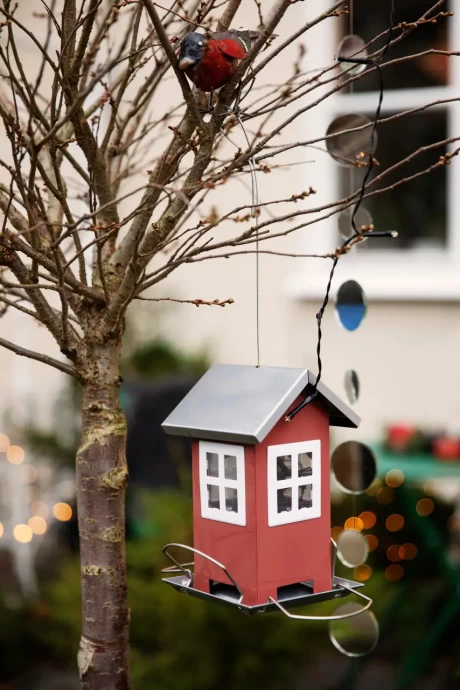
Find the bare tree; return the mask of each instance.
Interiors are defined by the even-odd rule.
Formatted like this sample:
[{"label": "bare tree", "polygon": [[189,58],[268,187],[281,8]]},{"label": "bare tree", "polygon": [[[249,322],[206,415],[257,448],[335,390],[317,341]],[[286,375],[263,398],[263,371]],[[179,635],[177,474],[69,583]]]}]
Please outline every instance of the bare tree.
[{"label": "bare tree", "polygon": [[[40,12],[22,19],[11,0],[3,0],[0,10],[2,40],[0,51],[3,85],[0,94],[0,111],[10,151],[1,163],[5,183],[0,186],[0,207],[4,215],[0,236],[0,310],[17,309],[44,325],[54,338],[65,360],[30,351],[1,338],[0,345],[20,355],[39,361],[78,379],[82,387],[82,430],[76,465],[83,613],[83,626],[78,663],[83,689],[124,690],[131,688],[128,650],[129,624],[125,555],[126,421],[119,404],[119,366],[125,315],[132,301],[151,298],[144,293],[183,265],[243,253],[276,252],[268,243],[356,204],[361,189],[322,207],[298,204],[315,191],[311,189],[285,199],[271,198],[260,204],[256,199],[220,214],[211,206],[215,189],[234,180],[250,181],[252,167],[277,175],[279,154],[298,148],[323,146],[325,140],[292,141],[277,147],[273,141],[288,125],[336,92],[361,78],[350,70],[344,76],[335,63],[313,73],[303,71],[301,45],[288,82],[258,86],[258,78],[271,61],[320,22],[333,22],[348,11],[344,0],[333,2],[327,12],[302,25],[302,0],[256,1],[261,33],[229,82],[219,91],[212,114],[203,115],[207,98],[192,88],[178,66],[176,46],[189,30],[224,30],[233,22],[242,0],[168,0],[169,9],[151,0],[56,0],[36,5]],[[367,181],[363,196],[374,195],[409,181],[403,166],[424,152],[420,149]],[[396,26],[391,38],[392,45],[431,20],[443,21],[442,2],[438,2],[416,23]],[[273,37],[285,13],[298,13],[298,30],[290,36]],[[247,146],[241,149],[232,145],[232,132],[242,124],[248,129]],[[25,39],[35,50],[34,68],[25,65],[20,44]],[[414,175],[423,175],[448,163],[458,148]],[[367,45],[371,57],[378,62],[382,44],[382,35]],[[148,170],[148,179],[141,188],[134,188],[129,179]],[[202,300],[191,296],[189,303],[226,305],[205,295]],[[45,40],[37,39],[36,22],[47,25]],[[240,83],[243,97],[239,111],[232,110]],[[432,144],[441,150],[457,141],[458,137]],[[390,50],[378,69],[384,70],[392,62]],[[169,80],[168,101],[160,88]],[[356,167],[369,164],[364,159],[351,161]],[[399,180],[386,184],[386,179],[398,172]],[[407,112],[386,119],[411,115]],[[280,203],[284,213],[275,213]]]}]

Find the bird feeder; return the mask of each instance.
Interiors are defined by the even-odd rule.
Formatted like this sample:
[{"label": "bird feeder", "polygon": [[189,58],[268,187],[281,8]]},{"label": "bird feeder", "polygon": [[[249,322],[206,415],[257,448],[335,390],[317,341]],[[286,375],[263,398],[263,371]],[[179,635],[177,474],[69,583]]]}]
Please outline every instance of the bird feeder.
[{"label": "bird feeder", "polygon": [[[279,609],[292,618],[318,618],[314,616],[295,616],[287,610],[293,607],[356,593],[367,601],[366,606],[348,615],[355,615],[370,607],[371,599],[356,591],[363,584],[335,576],[335,545],[331,538],[329,426],[356,428],[361,419],[320,381],[315,398],[288,422],[286,416],[314,391],[315,376],[305,369],[227,365],[214,365],[198,382],[162,424],[167,434],[191,437],[192,443],[194,547],[169,543],[163,550],[174,565],[164,570],[171,576],[163,580],[180,591],[199,598],[235,607],[248,613],[257,613]],[[173,553],[175,546],[194,553],[194,563],[181,564]],[[347,615],[320,617],[324,620],[341,618]]]}]

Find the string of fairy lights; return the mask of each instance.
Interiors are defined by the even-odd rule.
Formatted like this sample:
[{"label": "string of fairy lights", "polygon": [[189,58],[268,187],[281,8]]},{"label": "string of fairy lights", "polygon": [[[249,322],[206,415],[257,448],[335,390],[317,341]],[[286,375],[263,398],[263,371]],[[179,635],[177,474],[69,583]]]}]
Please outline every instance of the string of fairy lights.
[{"label": "string of fairy lights", "polygon": [[[341,68],[356,74],[371,66],[376,69],[379,77],[378,101],[371,127],[369,150],[358,154],[360,161],[354,161],[350,168],[349,183],[352,191],[354,165],[359,165],[365,159],[367,163],[356,202],[353,207],[350,220],[351,234],[345,238],[333,262],[322,306],[317,315],[318,339],[317,348],[318,374],[316,383],[312,393],[303,404],[296,409],[295,413],[316,396],[322,370],[321,355],[322,319],[328,303],[335,269],[344,251],[367,238],[379,236],[395,237],[398,233],[374,231],[373,225],[358,227],[357,223],[368,183],[374,166],[374,155],[377,145],[377,132],[384,96],[384,84],[383,71],[380,65],[391,44],[395,22],[395,0],[389,0],[389,25],[384,46],[377,58],[369,58],[363,40],[354,34],[354,6],[351,0],[349,12],[349,35],[342,39],[337,60]],[[357,516],[356,501],[358,495],[363,493],[374,494],[380,503],[386,491],[375,478],[377,473],[376,461],[371,451],[361,444],[351,442],[342,446],[348,446],[351,462],[358,456],[362,465],[361,469],[362,477],[357,481],[350,480],[341,482],[341,477],[335,472],[339,486],[352,495],[353,515],[345,520],[343,527],[333,527],[331,536],[337,544],[337,556],[346,567],[354,567],[354,577],[362,583],[372,576],[372,568],[366,563],[369,553],[377,549],[379,542],[378,537],[371,533],[363,535],[363,530],[371,530],[377,524],[377,515],[366,509]],[[350,305],[365,304],[364,294],[358,284],[350,280],[338,290],[337,307],[339,319],[347,330],[356,330],[366,312],[363,307],[359,318],[351,321],[346,312],[350,310]],[[415,545],[407,543],[400,545],[392,544],[389,548],[392,563],[384,570],[387,580],[400,580],[404,571],[398,561],[415,557],[417,550]],[[388,532],[397,532],[404,527],[404,517],[395,513],[387,517],[385,525]],[[395,470],[385,476],[386,488],[390,491],[404,481],[403,474]],[[351,389],[347,391],[350,402],[355,402],[359,394],[359,379],[354,371],[355,379],[351,378]],[[332,457],[332,466],[334,471],[334,456],[339,456],[338,463],[344,463],[344,452],[339,445]],[[341,295],[349,295],[343,301],[341,314]],[[353,92],[353,82],[349,89]],[[369,214],[368,219],[373,222]]]},{"label": "string of fairy lights", "polygon": [[[40,547],[41,542],[54,522],[67,522],[71,520],[73,512],[70,504],[63,499],[71,500],[74,494],[74,483],[70,476],[62,472],[57,476],[52,464],[42,461],[33,463],[28,460],[28,454],[22,446],[12,443],[6,434],[0,433],[0,549],[9,549],[13,556],[13,562],[18,559],[17,576],[24,595],[34,595],[36,591],[33,558]],[[26,552],[32,557],[24,559]]]},{"label": "string of fairy lights", "polygon": [[[367,487],[364,475],[368,469],[365,465],[372,452],[362,444],[350,442],[337,448],[332,457],[332,465],[337,467],[347,459],[344,455],[343,446],[353,446],[352,455],[359,458],[362,463],[363,476],[349,485],[335,472],[338,484],[346,492],[352,494],[352,516],[345,519],[344,524],[332,527],[332,538],[337,544],[339,558],[344,565],[354,568],[354,579],[365,582],[373,575],[372,567],[365,562],[369,553],[379,549],[386,557],[385,578],[391,582],[398,582],[404,575],[404,565],[415,558],[418,552],[418,546],[410,541],[398,540],[398,535],[404,535],[405,519],[400,513],[391,511],[392,505],[397,499],[396,490],[404,485],[405,478],[402,470],[394,469],[387,472],[384,479],[374,478]],[[395,237],[396,233],[375,231],[369,214],[362,204],[374,164],[378,124],[380,118],[384,94],[384,81],[381,63],[391,45],[395,23],[395,0],[389,1],[389,26],[384,46],[374,58],[367,57],[366,45],[362,39],[353,33],[353,0],[350,1],[350,34],[342,40],[337,60],[346,73],[357,74],[372,65],[377,71],[379,80],[378,102],[371,128],[370,151],[360,154],[361,159],[367,158],[367,166],[352,214],[345,219],[351,227],[351,233],[342,244],[333,262],[322,306],[317,315],[318,335],[317,351],[318,373],[316,384],[309,396],[289,416],[289,420],[314,399],[322,371],[321,354],[321,323],[328,301],[335,269],[346,248],[361,242],[366,238],[385,237]],[[336,305],[339,319],[347,330],[356,330],[365,313],[364,296],[359,285],[353,281],[348,281],[339,288]],[[357,515],[356,496],[364,493],[375,498],[379,505],[389,509],[383,524],[379,524],[377,514],[368,508]],[[432,482],[426,481],[423,487],[425,495],[416,502],[415,511],[419,517],[429,517],[437,507],[431,496],[433,492]],[[345,385],[349,402],[354,403],[359,395],[359,380],[354,369],[346,372]],[[355,308],[361,299],[363,307],[358,321],[346,311],[352,304]],[[455,532],[460,522],[455,513],[449,518],[448,529]],[[350,169],[350,185],[353,178],[353,165]],[[359,222],[359,217],[367,219],[364,224]],[[351,541],[346,533],[356,535]],[[334,455],[337,451],[338,460],[334,464]],[[380,537],[372,532],[374,528],[380,533]],[[341,541],[346,542],[341,552]],[[341,300],[341,291],[345,297]],[[341,306],[345,309],[341,315]]]}]

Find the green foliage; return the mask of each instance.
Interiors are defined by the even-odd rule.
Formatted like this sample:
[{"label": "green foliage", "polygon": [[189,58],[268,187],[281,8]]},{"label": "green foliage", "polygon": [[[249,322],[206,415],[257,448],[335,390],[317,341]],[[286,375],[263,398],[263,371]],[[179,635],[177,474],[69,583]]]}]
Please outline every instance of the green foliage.
[{"label": "green foliage", "polygon": [[[172,540],[191,545],[191,500],[178,494],[169,493],[145,496],[146,520],[140,537],[128,543],[128,578],[130,605],[132,613],[131,643],[134,690],[237,690],[286,687],[288,681],[323,649],[330,651],[325,625],[290,622],[277,613],[251,617],[239,612],[195,599],[179,593],[161,581],[161,568],[168,564],[162,553],[162,546]],[[40,633],[55,660],[73,664],[78,642],[80,627],[79,567],[76,559],[64,564],[59,580],[48,587],[45,596],[47,616],[41,620]],[[188,560],[187,553],[178,553],[179,559]]]},{"label": "green foliage", "polygon": [[[169,542],[192,544],[192,505],[190,496],[173,492],[143,495],[143,519],[127,547],[129,596],[132,615],[131,650],[134,690],[252,690],[260,688],[271,690],[290,687],[290,682],[321,655],[329,657],[332,663],[337,654],[328,639],[326,623],[289,621],[277,613],[251,617],[242,613],[180,594],[161,581],[161,568],[169,564],[163,556],[162,547]],[[78,557],[74,556],[62,562],[59,579],[42,586],[42,601],[22,608],[6,608],[0,595],[0,676],[2,680],[14,677],[43,663],[59,664],[74,669],[80,634],[80,590]],[[373,609],[381,625],[381,641],[374,654],[401,663],[407,652],[420,644],[422,632],[428,629],[452,594],[441,579],[419,579],[424,569],[418,558],[405,566],[406,574],[399,583],[390,583],[385,579],[379,557],[372,553],[369,559],[375,574],[366,584],[365,592],[374,599]],[[460,653],[458,639],[453,628],[445,633],[437,646],[456,659]],[[339,602],[331,601],[297,611],[315,615],[324,615],[333,611]],[[338,575],[353,577],[351,571],[338,564]],[[348,676],[340,690],[351,690],[352,685]],[[180,560],[190,560],[187,552],[176,552]],[[370,509],[372,498],[368,496],[363,506]],[[367,663],[365,659],[355,662],[359,669]],[[350,506],[341,506],[344,515],[350,513]]]},{"label": "green foliage", "polygon": [[[76,381],[70,380],[69,384],[60,394],[55,404],[53,429],[49,431],[41,428],[29,420],[25,428],[17,429],[17,433],[34,452],[35,457],[42,456],[52,460],[57,465],[73,466],[80,435],[80,413],[81,389]],[[121,368],[124,378],[140,378],[147,380],[179,373],[201,376],[209,367],[209,360],[204,352],[193,355],[188,355],[165,340],[156,338],[134,349],[123,358]],[[120,392],[122,407],[125,403],[123,386]],[[13,420],[8,424],[12,425]]]},{"label": "green foliage", "polygon": [[194,355],[188,355],[162,338],[157,338],[138,347],[122,360],[122,372],[124,376],[139,376],[151,378],[185,372],[192,374],[201,375],[209,368],[209,361],[205,352]]},{"label": "green foliage", "polygon": [[44,647],[30,623],[34,614],[29,606],[20,606],[18,601],[4,598],[4,592],[0,592],[0,688],[3,688],[2,682],[18,675],[23,669],[25,664],[38,664],[43,654]]},{"label": "green foliage", "polygon": [[41,430],[37,427],[30,425],[24,433],[27,439],[27,445],[33,449],[35,458],[42,456],[52,460],[57,465],[71,466],[75,463],[76,444],[71,442],[75,439],[62,441],[54,432]]}]

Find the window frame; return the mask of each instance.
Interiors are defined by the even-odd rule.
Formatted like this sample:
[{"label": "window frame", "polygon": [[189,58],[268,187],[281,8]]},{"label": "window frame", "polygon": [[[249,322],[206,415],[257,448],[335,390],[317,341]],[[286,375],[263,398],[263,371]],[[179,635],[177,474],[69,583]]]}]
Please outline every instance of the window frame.
[{"label": "window frame", "polygon": [[[460,233],[456,232],[456,220],[460,215],[460,165],[454,161],[446,169],[447,176],[446,189],[447,211],[446,244],[444,248],[391,249],[391,240],[388,249],[368,252],[353,251],[338,263],[335,276],[338,283],[350,279],[358,280],[369,298],[375,300],[460,301],[460,278],[457,270],[460,260]],[[452,59],[449,64],[449,83],[444,86],[411,89],[385,90],[381,116],[423,105],[439,100],[457,99],[460,91],[460,61]],[[311,111],[308,126],[311,139],[325,135],[325,123],[332,121],[336,116],[353,112],[374,112],[378,101],[378,92],[370,91],[347,94],[336,93],[321,102]],[[286,284],[287,293],[298,299],[318,299],[323,296],[330,269],[329,262],[309,261],[308,259],[295,264],[301,268],[291,275]],[[299,253],[330,253],[338,247],[337,215],[322,220],[318,225],[299,230]],[[315,156],[316,206],[338,199],[339,191],[339,169],[336,162],[324,152]],[[308,53],[308,69],[318,69],[327,64],[332,64],[340,38],[338,26],[334,32],[327,22],[321,22],[311,34],[315,49]],[[445,109],[447,113],[447,137],[455,136],[460,130],[460,103],[455,101],[431,107]],[[449,50],[454,50],[459,43],[460,29],[460,12],[449,18],[448,27]],[[328,0],[318,0],[314,8],[304,7],[309,19],[328,8]],[[325,94],[328,87],[320,87],[317,96]]]},{"label": "window frame", "polygon": [[[319,439],[269,446],[267,450],[267,482],[268,504],[268,526],[273,527],[320,518],[321,514],[321,443]],[[277,479],[277,458],[283,455],[292,455],[292,465],[291,478],[281,480]],[[278,512],[278,504],[277,495],[278,489],[292,488],[293,503],[290,511]],[[312,453],[312,474],[304,477],[298,477],[298,456],[302,453]],[[299,509],[297,501],[298,488],[306,485],[312,485],[312,506]],[[294,496],[296,496],[296,500],[294,504]]]},{"label": "window frame", "polygon": [[[199,469],[201,514],[203,518],[235,525],[246,526],[246,488],[244,446],[199,440]],[[225,478],[224,469],[224,455],[231,455],[236,457],[237,480]],[[232,488],[237,490],[238,510],[234,512],[225,510],[225,488]],[[218,477],[207,476],[207,453],[214,453],[218,455]],[[209,507],[207,485],[219,487],[219,494],[220,508]]]}]

